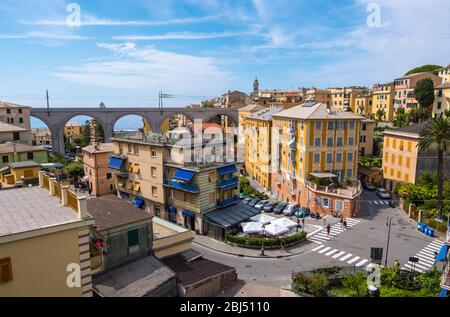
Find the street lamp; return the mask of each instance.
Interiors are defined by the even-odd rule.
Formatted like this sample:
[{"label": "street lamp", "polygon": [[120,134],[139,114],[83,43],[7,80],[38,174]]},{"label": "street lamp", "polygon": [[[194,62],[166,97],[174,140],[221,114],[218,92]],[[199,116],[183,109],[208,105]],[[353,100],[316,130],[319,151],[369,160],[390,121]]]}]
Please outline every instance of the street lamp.
[{"label": "street lamp", "polygon": [[390,239],[391,227],[392,217],[388,217],[386,221],[386,226],[388,226],[388,236],[387,241],[386,254],[385,263],[385,267],[387,267],[388,256],[389,248]]}]

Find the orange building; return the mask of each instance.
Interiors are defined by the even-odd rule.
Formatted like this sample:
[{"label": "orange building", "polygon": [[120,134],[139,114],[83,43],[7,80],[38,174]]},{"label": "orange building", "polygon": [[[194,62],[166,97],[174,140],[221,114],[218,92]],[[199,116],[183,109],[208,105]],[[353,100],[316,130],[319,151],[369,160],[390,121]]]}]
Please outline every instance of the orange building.
[{"label": "orange building", "polygon": [[115,181],[113,177],[113,171],[108,166],[110,156],[113,152],[113,143],[107,143],[96,146],[92,145],[82,149],[85,174],[91,194],[99,196],[110,194],[115,191]]}]

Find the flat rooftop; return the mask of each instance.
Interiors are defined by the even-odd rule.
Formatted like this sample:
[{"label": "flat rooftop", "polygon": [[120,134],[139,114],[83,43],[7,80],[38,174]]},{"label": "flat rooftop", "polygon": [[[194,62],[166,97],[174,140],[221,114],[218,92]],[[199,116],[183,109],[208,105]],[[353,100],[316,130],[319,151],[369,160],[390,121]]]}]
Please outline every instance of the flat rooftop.
[{"label": "flat rooftop", "polygon": [[161,239],[182,233],[188,232],[189,230],[157,217],[153,217],[153,231],[154,239]]},{"label": "flat rooftop", "polygon": [[82,221],[74,210],[69,207],[65,207],[60,204],[59,198],[54,197],[45,189],[37,187],[28,187],[5,190],[0,190],[0,237],[29,231],[42,229],[70,223],[74,223]]}]

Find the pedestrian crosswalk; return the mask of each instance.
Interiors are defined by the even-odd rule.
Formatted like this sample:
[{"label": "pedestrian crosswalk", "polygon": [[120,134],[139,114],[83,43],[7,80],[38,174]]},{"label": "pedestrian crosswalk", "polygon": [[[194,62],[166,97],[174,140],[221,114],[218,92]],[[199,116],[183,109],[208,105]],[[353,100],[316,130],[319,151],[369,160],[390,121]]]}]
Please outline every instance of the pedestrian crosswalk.
[{"label": "pedestrian crosswalk", "polygon": [[387,200],[371,200],[366,202],[370,203],[368,204],[377,205],[389,205],[389,201]]},{"label": "pedestrian crosswalk", "polygon": [[[330,233],[328,236],[327,231],[327,230],[323,228],[323,229],[318,232],[317,232],[311,236],[308,236],[308,239],[316,243],[322,244],[324,242],[331,240],[331,238],[335,237],[345,231],[346,229],[344,229],[340,223],[338,223],[332,226],[331,227]],[[346,219],[347,224],[347,228],[352,228],[361,222],[362,221],[358,219],[348,218],[350,219]]]},{"label": "pedestrian crosswalk", "polygon": [[435,256],[436,256],[435,252],[439,253],[439,252],[443,245],[445,241],[435,239],[419,252],[414,256],[419,259],[418,263],[409,262],[403,265],[402,269],[409,270],[414,270],[420,273],[426,272],[431,269],[435,262]]},{"label": "pedestrian crosswalk", "polygon": [[326,256],[331,257],[345,263],[353,265],[357,267],[361,267],[370,265],[371,262],[367,259],[365,259],[347,252],[329,247],[326,247],[326,246],[322,244],[311,250],[313,251]]}]

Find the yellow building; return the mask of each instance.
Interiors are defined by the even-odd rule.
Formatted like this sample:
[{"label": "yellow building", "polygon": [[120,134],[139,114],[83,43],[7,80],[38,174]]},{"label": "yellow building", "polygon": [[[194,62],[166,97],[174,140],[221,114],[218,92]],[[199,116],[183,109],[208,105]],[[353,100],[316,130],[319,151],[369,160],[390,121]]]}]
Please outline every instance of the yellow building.
[{"label": "yellow building", "polygon": [[113,139],[114,151],[109,164],[109,168],[116,171],[116,187],[120,198],[133,200],[141,209],[146,209],[149,213],[156,215],[160,213],[165,204],[163,182],[163,164],[164,148],[162,142],[158,139],[148,139],[147,141],[136,139]]},{"label": "yellow building", "polygon": [[[296,203],[301,206],[315,208],[319,213],[329,214],[331,210],[341,211],[347,218],[359,214],[359,197],[362,190],[357,181],[360,128],[363,117],[318,103],[310,102],[273,115],[273,138],[275,143],[272,149],[272,193],[279,201]],[[337,182],[342,186],[336,186]]]},{"label": "yellow building", "polygon": [[381,109],[384,113],[382,120],[383,121],[389,122],[393,121],[394,115],[395,86],[394,83],[389,83],[385,84],[379,84],[374,86],[372,107],[372,111],[371,113],[372,117],[378,119],[377,112]]},{"label": "yellow building", "polygon": [[343,88],[332,88],[328,89],[330,93],[331,97],[331,106],[339,109],[342,111],[346,111],[350,110],[356,113],[356,97],[362,93],[367,90],[367,88],[361,87],[347,87]]},{"label": "yellow building", "polygon": [[259,111],[249,116],[245,120],[245,128],[246,132],[245,147],[245,168],[250,177],[252,178],[262,185],[265,189],[270,190],[271,182],[271,168],[270,170],[272,138],[271,140],[272,122],[272,116],[282,111],[282,108],[272,108]]},{"label": "yellow building", "polygon": [[374,143],[374,139],[375,131],[376,121],[369,119],[364,119],[361,123],[361,127],[359,145],[359,152],[361,157],[373,156]]},{"label": "yellow building", "polygon": [[356,96],[355,101],[355,110],[354,112],[359,115],[366,116],[370,116],[372,115],[372,111],[373,99],[372,91],[366,91]]},{"label": "yellow building", "polygon": [[31,161],[23,162],[11,163],[6,167],[0,169],[0,181],[8,185],[13,185],[19,182],[24,182],[20,185],[33,184],[38,183],[38,174],[42,167],[38,163]]},{"label": "yellow building", "polygon": [[68,122],[64,128],[64,136],[66,140],[69,140],[74,138],[78,138],[81,136],[82,132],[82,128],[81,124],[78,121],[72,120]]},{"label": "yellow building", "polygon": [[86,198],[77,196],[66,187],[62,187],[41,172],[40,177],[40,187],[29,187],[0,191],[0,205],[9,207],[0,209],[0,218],[12,220],[7,222],[0,221],[0,297],[71,297],[92,296],[92,288],[91,265],[89,251],[89,227],[94,224],[94,220],[87,214]]},{"label": "yellow building", "polygon": [[438,86],[435,90],[435,101],[433,107],[433,114],[432,112],[433,117],[440,116],[442,116],[446,110],[450,110],[450,81],[447,82],[442,84]]},{"label": "yellow building", "polygon": [[[384,187],[390,191],[394,191],[398,183],[416,183],[420,175],[426,172],[432,175],[437,171],[437,154],[430,152],[419,152],[417,145],[419,141],[419,135],[425,128],[428,122],[422,122],[406,127],[394,130],[387,130],[384,132],[383,163]],[[444,158],[445,173],[448,177],[450,173],[450,157],[447,153]]]},{"label": "yellow building", "polygon": [[447,67],[439,70],[438,75],[438,76],[442,78],[442,84],[450,83],[450,65]]},{"label": "yellow building", "polygon": [[308,102],[314,101],[320,103],[326,104],[327,105],[331,105],[331,95],[329,90],[320,89],[316,88],[311,88],[313,89],[308,89],[305,94],[305,101]]}]

